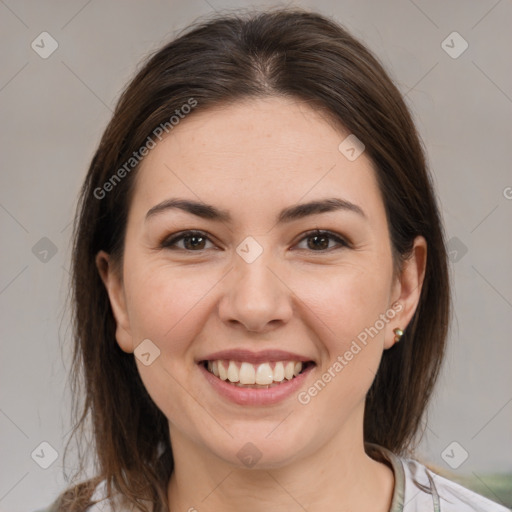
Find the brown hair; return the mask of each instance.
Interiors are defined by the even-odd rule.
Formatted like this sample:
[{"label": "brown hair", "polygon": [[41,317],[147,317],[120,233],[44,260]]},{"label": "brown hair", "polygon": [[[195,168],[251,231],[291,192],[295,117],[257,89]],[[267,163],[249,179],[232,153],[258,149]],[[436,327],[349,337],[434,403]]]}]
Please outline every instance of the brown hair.
[{"label": "brown hair", "polygon": [[[167,510],[166,490],[173,464],[166,417],[151,400],[139,376],[133,355],[122,352],[115,340],[115,323],[109,300],[95,264],[97,251],[105,250],[119,263],[122,258],[124,235],[137,166],[126,169],[126,164],[152,133],[184,105],[196,102],[193,112],[253,97],[284,96],[305,100],[320,108],[364,143],[367,155],[372,159],[385,206],[396,268],[409,256],[415,236],[423,235],[429,245],[426,272],[418,307],[399,344],[384,352],[377,375],[366,397],[364,441],[378,444],[400,455],[410,450],[420,431],[421,422],[439,372],[444,353],[450,313],[450,291],[444,235],[430,177],[417,131],[402,97],[376,58],[359,42],[336,23],[316,13],[296,8],[224,15],[199,21],[151,56],[121,96],[90,165],[81,193],[75,224],[72,270],[75,342],[72,375],[77,400],[84,385],[83,404],[76,403],[77,422],[73,434],[81,433],[87,420],[91,421],[98,466],[98,478],[78,485],[61,496],[60,511],[84,510],[94,485],[102,479],[133,504],[145,510],[144,499]],[[113,181],[112,176],[124,165],[123,180]]]}]

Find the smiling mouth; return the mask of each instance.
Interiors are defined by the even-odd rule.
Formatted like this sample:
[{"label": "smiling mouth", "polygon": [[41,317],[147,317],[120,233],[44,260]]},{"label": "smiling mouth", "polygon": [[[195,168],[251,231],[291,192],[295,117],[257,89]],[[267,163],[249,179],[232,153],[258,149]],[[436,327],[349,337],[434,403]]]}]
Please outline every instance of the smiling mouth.
[{"label": "smiling mouth", "polygon": [[305,362],[295,361],[281,361],[265,362],[258,364],[252,364],[248,362],[229,360],[210,360],[200,362],[208,372],[227,383],[237,387],[259,389],[265,389],[275,387],[292,380],[310,367],[316,364],[312,361]]}]

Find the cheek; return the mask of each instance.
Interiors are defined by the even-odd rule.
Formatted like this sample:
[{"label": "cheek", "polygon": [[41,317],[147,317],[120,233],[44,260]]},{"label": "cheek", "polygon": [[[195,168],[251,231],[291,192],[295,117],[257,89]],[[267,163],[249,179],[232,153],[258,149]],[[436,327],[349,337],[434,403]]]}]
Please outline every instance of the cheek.
[{"label": "cheek", "polygon": [[388,305],[390,283],[388,276],[371,270],[371,267],[347,267],[333,269],[318,274],[318,279],[312,274],[306,275],[296,289],[301,289],[300,297],[313,313],[312,320],[320,327],[323,323],[322,331],[328,334],[324,341],[326,345],[329,339],[328,347],[332,358],[347,350],[353,340],[363,333],[360,338],[364,339],[364,333],[378,322],[380,334],[384,334],[384,329],[379,321],[380,315],[386,312]]},{"label": "cheek", "polygon": [[[216,280],[209,274],[205,273],[162,266],[158,267],[147,266],[144,270],[138,271],[136,266],[126,283],[127,296],[131,330],[135,341],[149,338],[167,352],[178,353],[184,350],[200,329],[200,322],[194,320],[204,307],[208,291],[214,287]],[[138,269],[144,268],[140,265]]]},{"label": "cheek", "polygon": [[172,422],[183,430],[190,429],[189,418],[197,416],[196,399],[191,399],[192,391],[183,392],[191,378],[193,368],[191,347],[201,334],[207,316],[208,294],[218,280],[210,273],[161,265],[150,264],[134,266],[125,284],[128,298],[130,324],[135,345],[145,339],[149,339],[160,349],[160,354],[151,365],[146,366],[136,359],[138,370],[145,387],[152,399],[167,418],[172,418]]},{"label": "cheek", "polygon": [[341,273],[339,268],[324,278],[316,280],[309,275],[302,288],[301,298],[308,307],[303,309],[303,321],[308,310],[307,319],[318,342],[319,347],[325,354],[315,380],[311,387],[304,389],[299,398],[299,402],[304,405],[306,413],[312,415],[321,414],[325,424],[336,426],[344,422],[347,418],[364,400],[377,372],[383,352],[384,335],[389,326],[380,317],[386,313],[389,295],[388,282],[382,276],[365,269],[346,268]]}]

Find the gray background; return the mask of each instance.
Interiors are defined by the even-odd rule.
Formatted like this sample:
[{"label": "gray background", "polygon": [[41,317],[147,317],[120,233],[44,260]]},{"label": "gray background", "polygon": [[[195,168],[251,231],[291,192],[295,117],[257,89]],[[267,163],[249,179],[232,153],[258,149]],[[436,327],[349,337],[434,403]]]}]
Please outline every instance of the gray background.
[{"label": "gray background", "polygon": [[[0,72],[1,160],[0,189],[1,262],[0,275],[1,341],[2,345],[0,395],[0,511],[34,510],[49,503],[64,486],[62,453],[69,429],[70,396],[65,383],[70,341],[64,302],[68,289],[70,226],[79,186],[122,87],[135,72],[138,61],[196,18],[213,11],[241,7],[268,7],[280,4],[190,0],[177,2],[91,1],[52,2],[0,0],[0,37],[3,57]],[[365,42],[378,55],[405,95],[416,119],[429,156],[452,254],[455,312],[446,364],[431,409],[420,454],[441,468],[451,469],[442,453],[454,440],[459,444],[445,452],[457,462],[467,450],[470,457],[453,472],[478,475],[512,470],[512,378],[511,374],[512,252],[511,234],[512,190],[510,127],[512,107],[512,29],[512,4],[509,0],[455,1],[328,1],[295,3],[334,17]],[[44,440],[60,454],[54,463],[45,471],[30,456]],[[30,45],[45,30],[59,43],[56,51],[44,60]],[[457,58],[452,58],[441,45],[456,30],[470,46]],[[452,53],[461,49],[462,41],[451,38],[445,44]],[[38,462],[50,455],[44,448]]]}]

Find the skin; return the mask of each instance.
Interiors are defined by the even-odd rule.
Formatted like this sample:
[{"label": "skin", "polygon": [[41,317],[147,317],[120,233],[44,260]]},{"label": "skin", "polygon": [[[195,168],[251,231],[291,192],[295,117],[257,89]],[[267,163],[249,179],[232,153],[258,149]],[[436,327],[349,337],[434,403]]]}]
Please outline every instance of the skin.
[{"label": "skin", "polygon": [[[352,163],[337,148],[348,133],[328,122],[321,112],[297,100],[274,97],[245,101],[226,107],[200,111],[184,119],[144,160],[136,178],[136,186],[129,213],[122,269],[117,269],[104,251],[97,255],[97,265],[108,292],[117,324],[116,342],[128,354],[144,339],[150,339],[162,353],[149,367],[136,360],[142,380],[153,400],[168,419],[175,466],[168,489],[171,510],[236,511],[284,511],[362,510],[388,512],[395,482],[391,468],[368,457],[364,451],[363,432],[364,399],[377,371],[383,352],[394,345],[394,327],[406,328],[417,306],[425,271],[426,243],[423,237],[416,238],[413,251],[399,275],[394,276],[387,221],[372,162],[364,153]],[[356,337],[396,304],[402,309],[306,406],[298,402],[296,394],[273,406],[241,406],[225,400],[207,383],[195,360],[222,349],[243,348],[256,352],[276,348],[305,355],[317,364],[300,390],[306,390],[347,350]],[[281,225],[274,221],[281,208],[333,196],[358,204],[367,218],[345,210],[317,214]],[[150,208],[171,197],[202,201],[231,212],[232,223],[203,219],[177,209],[168,209],[145,219]],[[203,231],[209,238],[196,249],[182,239],[175,250],[159,246],[161,240],[188,229]],[[328,248],[318,248],[303,233],[316,229],[330,230],[351,242],[347,248],[330,239]],[[264,251],[253,263],[247,263],[235,250],[247,236],[252,236]],[[236,454],[249,441],[263,454],[257,464],[249,470]]]}]

